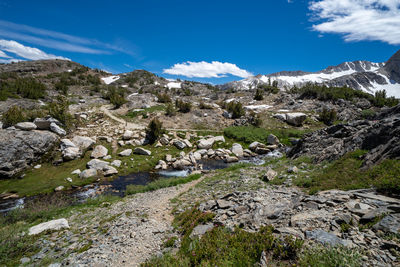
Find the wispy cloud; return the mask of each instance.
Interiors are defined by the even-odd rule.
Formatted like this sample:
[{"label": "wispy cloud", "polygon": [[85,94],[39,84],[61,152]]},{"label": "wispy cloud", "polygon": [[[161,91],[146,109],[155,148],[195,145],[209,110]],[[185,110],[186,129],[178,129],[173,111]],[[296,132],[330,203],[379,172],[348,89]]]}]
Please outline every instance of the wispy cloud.
[{"label": "wispy cloud", "polygon": [[0,20],[0,36],[4,38],[17,40],[27,42],[31,44],[42,46],[62,51],[92,54],[111,54],[114,52],[119,52],[131,55],[135,55],[135,51],[116,45],[101,42],[94,39],[84,38],[59,32],[34,27],[26,25],[13,23],[8,21]]},{"label": "wispy cloud", "polygon": [[[29,59],[28,60],[51,59],[59,59],[70,60],[67,58],[63,57],[45,53],[45,52],[39,49],[23,45],[15,41],[9,40],[0,40],[0,57],[4,58],[0,62],[5,63]],[[11,53],[15,55],[14,57],[8,56],[5,52]]]},{"label": "wispy cloud", "polygon": [[237,77],[246,78],[252,75],[251,73],[243,69],[240,69],[237,65],[230,63],[224,63],[216,61],[212,61],[211,63],[203,61],[199,62],[193,62],[187,61],[187,62],[175,64],[175,65],[168,69],[164,69],[163,73],[174,75],[178,75],[185,76],[191,78],[195,77],[202,78],[220,78],[225,77],[229,74]]},{"label": "wispy cloud", "polygon": [[312,1],[308,7],[313,13],[313,18],[318,21],[313,27],[314,30],[324,33],[334,33],[343,34],[346,41],[377,40],[385,42],[394,45],[400,44],[400,4],[399,0],[323,0],[319,1]]}]

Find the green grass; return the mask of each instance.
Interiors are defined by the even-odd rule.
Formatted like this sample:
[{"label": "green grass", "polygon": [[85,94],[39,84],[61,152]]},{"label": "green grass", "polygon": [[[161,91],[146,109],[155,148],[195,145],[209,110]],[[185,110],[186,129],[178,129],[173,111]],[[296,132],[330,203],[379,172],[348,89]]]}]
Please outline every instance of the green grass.
[{"label": "green grass", "polygon": [[299,266],[310,267],[335,267],[339,266],[354,267],[362,266],[362,254],[356,249],[352,249],[344,247],[327,247],[320,246],[309,249],[305,249],[300,257]]},{"label": "green grass", "polygon": [[290,238],[280,239],[272,235],[273,227],[263,227],[257,232],[251,233],[238,228],[232,231],[222,226],[216,226],[200,238],[196,237],[190,237],[191,232],[197,225],[204,224],[211,221],[215,214],[207,212],[200,212],[196,206],[176,216],[173,224],[182,236],[182,241],[178,252],[174,255],[170,254],[166,254],[162,257],[151,259],[141,266],[254,266],[259,260],[263,251],[267,252],[268,261],[274,260],[289,264],[295,262],[298,253],[303,243],[303,241]]},{"label": "green grass", "polygon": [[273,134],[277,136],[282,144],[290,145],[289,137],[297,138],[301,138],[301,137],[310,130],[296,129],[271,129],[259,128],[251,126],[232,126],[224,129],[224,135],[235,140],[243,142],[248,144],[257,141],[263,143],[267,143],[267,138],[269,134]]},{"label": "green grass", "polygon": [[[27,171],[22,179],[10,179],[0,180],[0,193],[9,192],[16,193],[20,196],[29,196],[51,192],[57,187],[61,185],[68,189],[73,185],[80,186],[91,183],[99,177],[89,178],[84,180],[75,175],[71,174],[71,172],[77,169],[83,170],[86,169],[86,164],[90,159],[90,152],[87,152],[84,158],[65,162],[58,166],[55,166],[50,163],[41,163],[42,167],[39,169],[31,169]],[[68,177],[72,178],[73,183],[70,183],[64,179]]]},{"label": "green grass", "polygon": [[202,174],[195,174],[186,177],[168,178],[164,178],[151,182],[146,185],[128,185],[126,188],[126,195],[129,195],[138,193],[142,193],[150,191],[154,191],[158,189],[175,186],[181,184],[187,183],[200,178]]},{"label": "green grass", "polygon": [[296,185],[309,188],[311,194],[321,190],[336,189],[348,190],[364,188],[375,187],[379,192],[390,194],[400,194],[400,161],[387,159],[369,169],[365,170],[360,169],[363,162],[361,158],[367,151],[357,150],[358,151],[351,152],[339,159],[330,163],[324,163],[314,167],[312,171],[305,177],[302,175],[298,175],[294,182]]}]

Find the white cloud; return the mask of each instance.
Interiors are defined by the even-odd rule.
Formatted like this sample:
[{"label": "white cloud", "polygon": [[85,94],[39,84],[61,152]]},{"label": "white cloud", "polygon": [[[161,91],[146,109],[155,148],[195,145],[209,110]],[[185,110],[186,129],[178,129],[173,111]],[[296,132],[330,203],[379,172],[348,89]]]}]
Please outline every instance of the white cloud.
[{"label": "white cloud", "polygon": [[[2,39],[1,41],[0,39],[0,55],[1,57],[1,53],[6,55],[4,51],[15,54],[15,55],[24,59],[34,60],[47,59],[62,59],[69,60],[68,58],[60,57],[62,56],[57,56],[52,54],[48,54],[43,51],[39,49],[27,46],[25,46],[15,41]],[[2,61],[6,63],[18,60],[19,59],[9,59],[6,61],[8,62]]]},{"label": "white cloud", "polygon": [[0,49],[0,58],[11,58],[11,57],[2,51]]},{"label": "white cloud", "polygon": [[130,44],[117,45],[104,43],[94,39],[84,38],[63,33],[29,26],[27,25],[13,23],[8,21],[0,20],[0,36],[4,38],[27,42],[32,44],[55,49],[62,51],[74,52],[90,54],[112,54],[112,52],[119,52],[135,56],[136,52],[131,49],[125,49]]},{"label": "white cloud", "polygon": [[191,78],[195,77],[202,78],[219,78],[224,77],[228,74],[239,77],[246,78],[252,75],[251,73],[245,70],[241,69],[236,65],[231,63],[224,63],[216,61],[212,61],[211,63],[203,61],[199,62],[193,62],[187,61],[187,62],[175,64],[175,65],[168,69],[164,69],[163,72],[167,74],[185,76]]},{"label": "white cloud", "polygon": [[324,33],[336,33],[343,34],[346,41],[377,40],[385,42],[394,45],[400,44],[400,4],[399,0],[323,0],[319,1],[311,1],[309,8],[313,13],[314,18],[318,20],[317,24],[313,25],[314,30]]}]

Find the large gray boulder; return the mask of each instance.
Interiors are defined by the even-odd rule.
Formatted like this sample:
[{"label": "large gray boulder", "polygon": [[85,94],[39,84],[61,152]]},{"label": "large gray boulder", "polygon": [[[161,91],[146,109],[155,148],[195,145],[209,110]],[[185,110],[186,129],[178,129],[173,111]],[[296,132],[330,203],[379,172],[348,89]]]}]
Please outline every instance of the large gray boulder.
[{"label": "large gray boulder", "polygon": [[94,159],[90,160],[87,164],[87,168],[89,169],[102,170],[107,166],[109,165],[109,162],[104,161],[97,159]]},{"label": "large gray boulder", "polygon": [[306,119],[307,118],[306,114],[297,112],[299,113],[287,113],[286,116],[286,122],[289,124],[296,126],[301,126]]},{"label": "large gray boulder", "polygon": [[231,150],[233,154],[237,157],[243,157],[243,148],[240,144],[236,143],[235,142],[232,146]]},{"label": "large gray boulder", "polygon": [[213,145],[215,141],[214,138],[211,138],[207,139],[203,139],[199,140],[198,144],[197,145],[198,148],[201,149],[208,149],[212,148]]},{"label": "large gray boulder", "polygon": [[103,158],[103,157],[107,156],[108,152],[108,149],[105,147],[101,145],[97,145],[94,149],[91,154],[91,158],[95,158],[95,159],[99,158]]},{"label": "large gray boulder", "polygon": [[59,140],[57,135],[48,131],[40,131],[34,130],[30,131],[8,130],[0,129],[0,177],[5,178],[9,178],[26,169],[31,165],[40,160],[43,155],[53,150],[53,149],[57,144]]}]

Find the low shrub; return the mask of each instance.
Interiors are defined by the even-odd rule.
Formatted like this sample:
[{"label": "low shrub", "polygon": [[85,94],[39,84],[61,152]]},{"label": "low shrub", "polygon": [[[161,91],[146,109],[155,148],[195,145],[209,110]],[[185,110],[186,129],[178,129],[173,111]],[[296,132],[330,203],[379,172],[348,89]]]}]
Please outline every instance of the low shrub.
[{"label": "low shrub", "polygon": [[212,105],[206,104],[205,102],[201,101],[199,104],[199,108],[202,109],[213,109]]},{"label": "low shrub", "polygon": [[254,101],[255,100],[259,101],[264,99],[263,92],[263,90],[259,88],[256,90],[256,92],[254,97]]},{"label": "low shrub", "polygon": [[156,140],[164,133],[165,133],[165,130],[163,129],[162,122],[160,121],[156,118],[155,118],[151,120],[146,130],[147,137],[150,143],[151,144],[155,143]]},{"label": "low shrub", "polygon": [[361,113],[361,117],[364,119],[372,119],[376,114],[376,112],[374,110],[370,109],[365,109],[367,110],[363,110]]},{"label": "low shrub", "polygon": [[161,103],[171,103],[172,101],[170,96],[166,93],[161,93],[163,94],[157,94],[158,102]]},{"label": "low shrub", "polygon": [[20,122],[26,121],[26,117],[24,113],[23,109],[15,105],[16,106],[11,106],[3,115],[2,119],[3,127],[6,128],[7,128],[16,124]]},{"label": "low shrub", "polygon": [[331,109],[323,108],[323,110],[319,115],[319,120],[323,122],[324,124],[329,126],[332,125],[337,118],[337,113],[335,109]]},{"label": "low shrub", "polygon": [[174,116],[176,115],[176,111],[172,103],[169,103],[166,108],[166,112],[165,113],[166,115],[172,117],[170,116]]},{"label": "low shrub", "polygon": [[116,107],[114,108],[118,108],[120,107],[128,101],[125,98],[125,90],[122,88],[117,88],[113,86],[108,86],[105,92],[103,92],[103,98],[109,100],[111,104],[112,104]]},{"label": "low shrub", "polygon": [[48,114],[52,117],[58,120],[62,123],[68,128],[72,126],[73,117],[72,116],[69,112],[69,103],[66,97],[62,96],[59,96],[56,101],[51,102],[46,108],[48,109]]},{"label": "low shrub", "polygon": [[241,103],[237,101],[230,101],[226,106],[227,111],[231,113],[232,113],[232,119],[236,119],[241,117],[245,115],[245,112]]},{"label": "low shrub", "polygon": [[177,99],[175,102],[175,105],[179,112],[186,113],[190,112],[192,107],[192,104],[189,102],[185,102],[181,100]]}]

